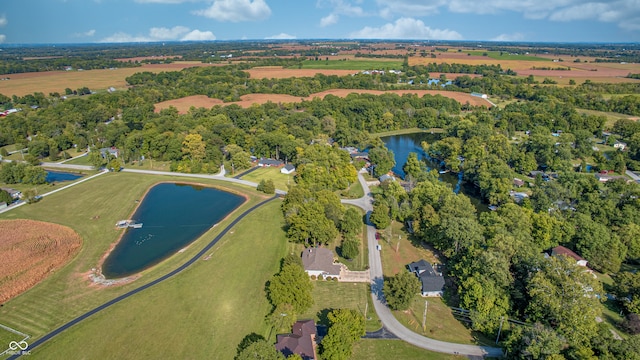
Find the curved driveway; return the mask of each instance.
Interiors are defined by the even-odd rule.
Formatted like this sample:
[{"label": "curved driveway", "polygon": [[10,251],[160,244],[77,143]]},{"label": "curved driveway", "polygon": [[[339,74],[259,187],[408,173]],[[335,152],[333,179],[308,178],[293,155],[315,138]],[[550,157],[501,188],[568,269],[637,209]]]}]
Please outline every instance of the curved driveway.
[{"label": "curved driveway", "polygon": [[[503,357],[501,348],[452,343],[431,339],[413,332],[402,325],[393,315],[391,311],[385,304],[384,295],[382,291],[383,283],[383,274],[380,254],[376,248],[375,229],[368,220],[370,214],[373,208],[373,200],[368,186],[362,174],[357,175],[365,194],[362,198],[349,200],[342,200],[342,203],[358,206],[367,212],[367,233],[372,297],[375,310],[383,325],[392,333],[402,340],[421,348],[436,352],[472,356]],[[29,346],[30,350],[50,339],[61,332],[92,315],[143,290],[167,279],[179,273],[192,264],[203,255],[232,227],[249,213],[265,203],[274,199],[273,197],[254,206],[243,213],[230,224],[200,252],[180,267],[166,275],[116,298],[76,318],[41,338]],[[121,171],[125,172],[212,179],[225,181],[248,186],[256,188],[257,184],[249,181],[224,177],[225,171],[222,166],[220,173],[215,175],[199,174],[191,174],[146,170],[130,169],[126,168]],[[46,164],[50,167],[67,167],[57,164]],[[286,191],[276,190],[277,195],[284,195]],[[19,356],[14,356],[8,359],[15,359]]]}]

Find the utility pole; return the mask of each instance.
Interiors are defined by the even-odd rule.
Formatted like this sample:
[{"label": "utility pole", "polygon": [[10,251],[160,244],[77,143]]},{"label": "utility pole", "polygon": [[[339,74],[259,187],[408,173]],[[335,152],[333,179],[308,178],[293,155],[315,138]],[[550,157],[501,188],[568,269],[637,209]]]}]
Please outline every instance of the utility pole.
[{"label": "utility pole", "polygon": [[426,319],[428,306],[428,302],[429,301],[425,300],[425,307],[423,315],[423,331],[426,331]]},{"label": "utility pole", "polygon": [[503,315],[501,318],[501,320],[498,333],[496,340],[496,344],[498,344],[501,331],[503,325],[504,317]]}]

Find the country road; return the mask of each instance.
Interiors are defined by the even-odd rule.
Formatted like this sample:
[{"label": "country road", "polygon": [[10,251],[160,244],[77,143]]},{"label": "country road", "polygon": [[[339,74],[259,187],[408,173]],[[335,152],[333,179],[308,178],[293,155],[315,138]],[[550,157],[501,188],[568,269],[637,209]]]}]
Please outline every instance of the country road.
[{"label": "country road", "polygon": [[[373,199],[368,185],[360,172],[358,178],[360,183],[363,188],[365,195],[358,199],[343,199],[341,203],[354,205],[366,211],[367,215],[367,234],[371,283],[371,290],[374,307],[378,316],[384,327],[400,339],[421,348],[436,352],[470,356],[476,356],[503,357],[501,348],[452,343],[436,340],[417,334],[403,326],[394,316],[386,304],[382,290],[383,284],[383,274],[380,253],[376,248],[375,229],[369,221],[369,216],[373,208]],[[179,268],[161,278],[134,290],[82,315],[39,339],[29,346],[29,350],[43,343],[59,333],[101,310],[174,275],[193,263],[201,255],[199,254]],[[124,168],[122,172],[195,178],[211,179],[229,182],[255,188],[257,184],[249,181],[225,177],[225,170],[222,166],[220,173],[214,175],[208,174],[192,174]],[[258,204],[241,215],[215,238],[204,250],[210,249],[227,230],[259,205]],[[54,163],[46,163],[42,166],[53,168],[83,170],[89,170],[82,165],[70,165]],[[287,191],[277,190],[277,195],[284,195]],[[9,359],[15,359],[19,356],[14,356]]]}]

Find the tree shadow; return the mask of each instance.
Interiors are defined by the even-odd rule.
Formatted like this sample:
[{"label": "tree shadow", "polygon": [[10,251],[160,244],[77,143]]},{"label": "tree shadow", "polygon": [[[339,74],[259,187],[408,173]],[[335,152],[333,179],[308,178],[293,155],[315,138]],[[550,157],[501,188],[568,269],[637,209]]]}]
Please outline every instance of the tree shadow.
[{"label": "tree shadow", "polygon": [[328,318],[328,314],[335,309],[332,308],[327,308],[320,310],[316,315],[318,318],[318,324],[320,324],[326,326],[330,326],[330,322]]}]

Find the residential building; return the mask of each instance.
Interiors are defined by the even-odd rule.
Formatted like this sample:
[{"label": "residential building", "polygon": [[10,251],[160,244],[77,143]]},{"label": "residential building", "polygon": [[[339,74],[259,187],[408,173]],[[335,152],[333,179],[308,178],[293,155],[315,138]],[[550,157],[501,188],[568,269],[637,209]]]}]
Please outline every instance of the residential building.
[{"label": "residential building", "polygon": [[334,254],[330,249],[318,247],[320,248],[306,248],[302,254],[302,261],[305,272],[310,276],[322,277],[325,279],[330,278],[339,278],[340,276],[342,265],[334,262]]},{"label": "residential building", "polygon": [[425,297],[440,297],[442,296],[445,283],[444,277],[440,274],[436,273],[431,264],[425,260],[423,259],[416,262],[413,262],[408,265],[409,271],[415,273],[421,282],[421,295]]},{"label": "residential building", "polygon": [[302,320],[295,323],[292,328],[292,333],[288,334],[283,334],[277,335],[277,341],[275,345],[276,349],[282,353],[286,357],[296,354],[300,355],[303,360],[313,360],[317,358],[316,353],[316,334],[317,336],[316,326],[314,320]]},{"label": "residential building", "polygon": [[575,260],[577,265],[585,267],[587,267],[588,261],[577,254],[571,250],[563,246],[556,246],[558,247],[554,247],[551,251],[551,256],[565,256],[571,258]]}]

